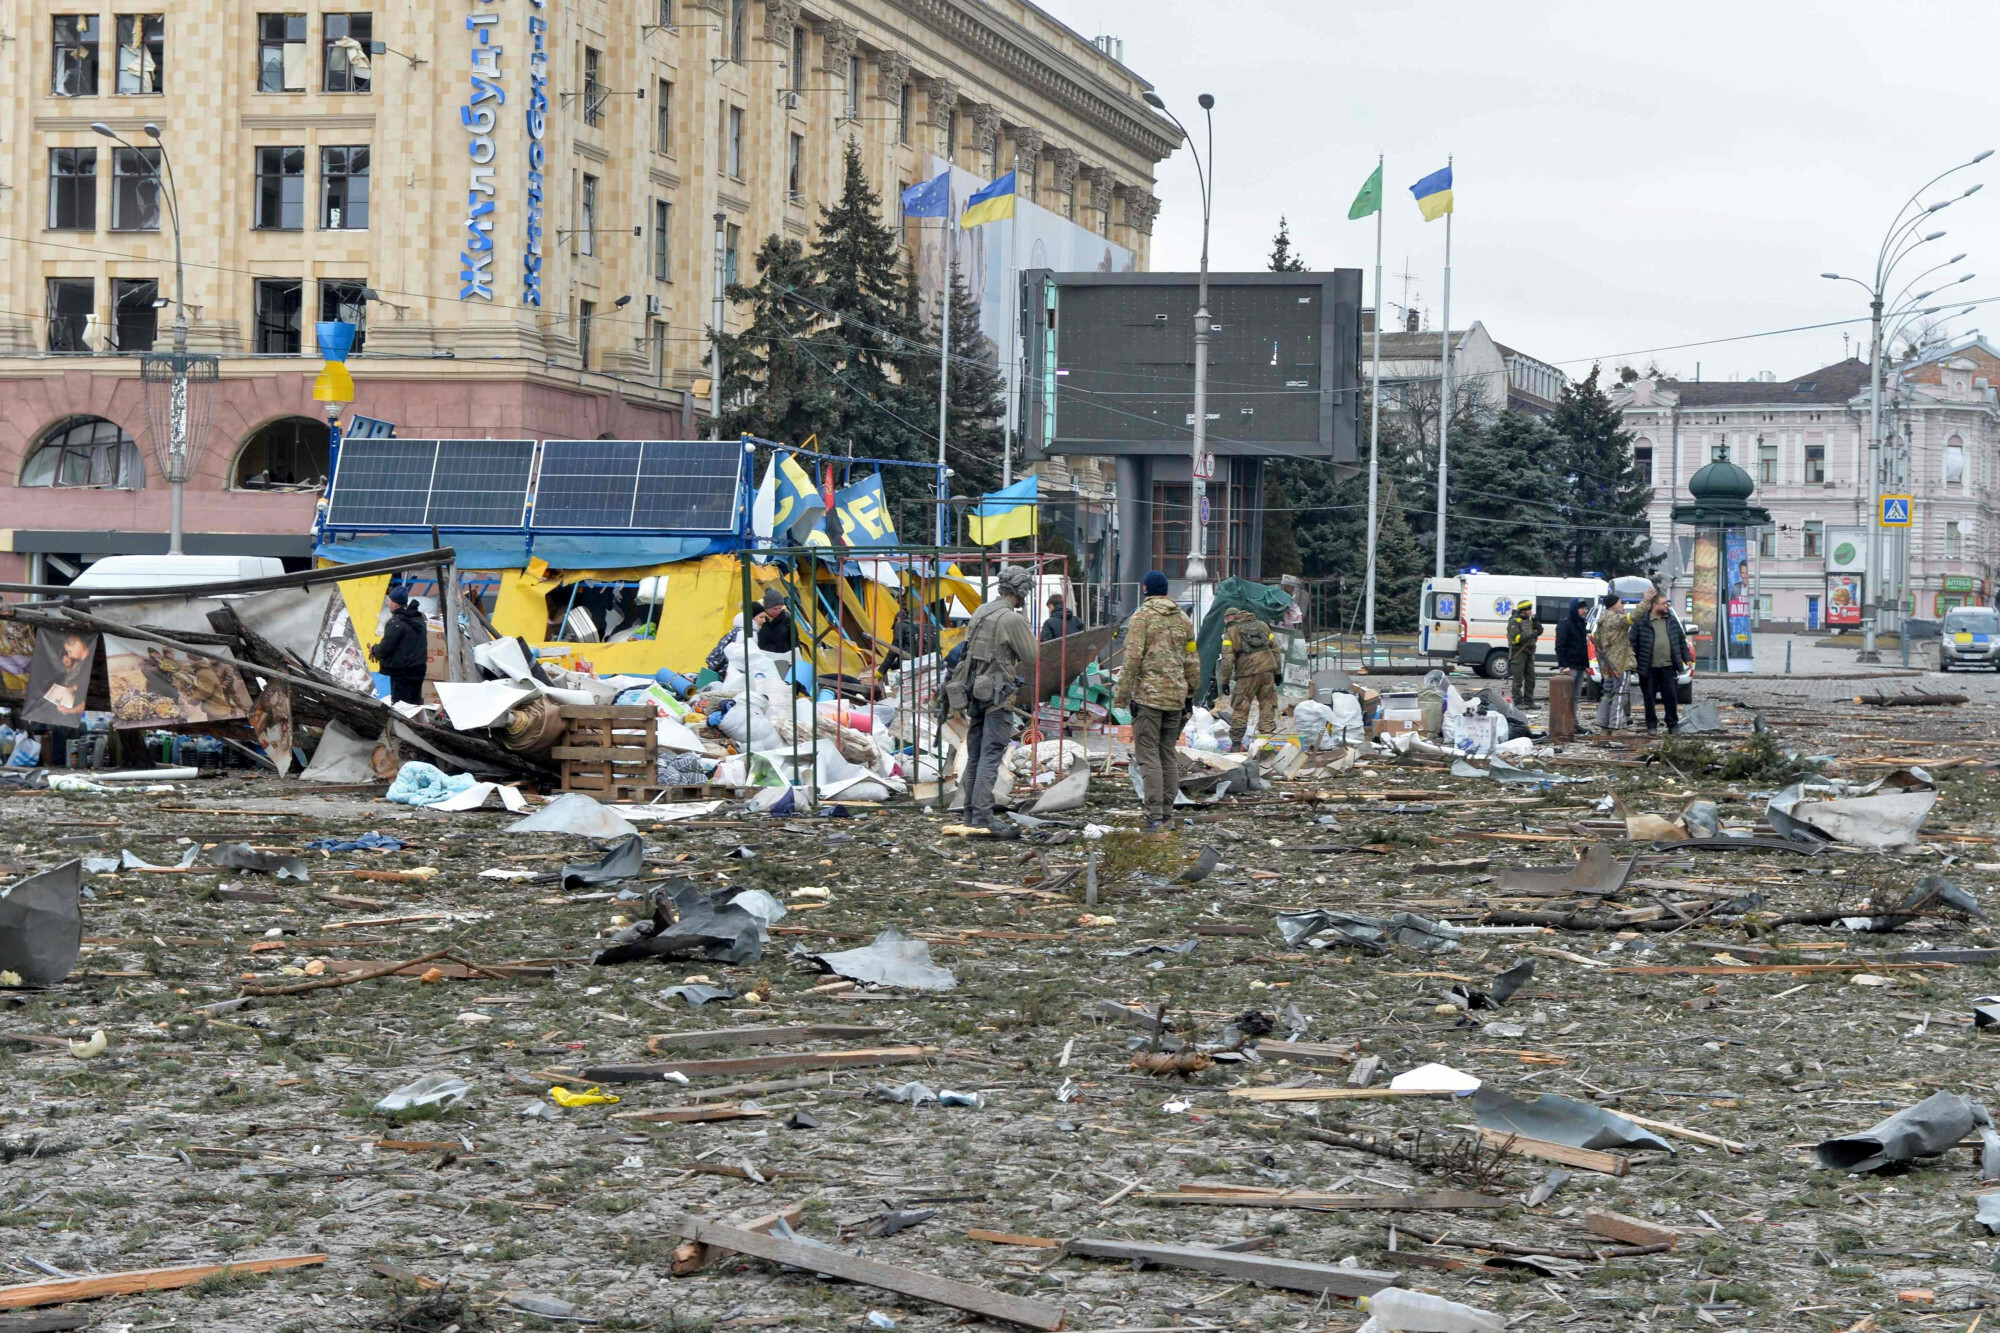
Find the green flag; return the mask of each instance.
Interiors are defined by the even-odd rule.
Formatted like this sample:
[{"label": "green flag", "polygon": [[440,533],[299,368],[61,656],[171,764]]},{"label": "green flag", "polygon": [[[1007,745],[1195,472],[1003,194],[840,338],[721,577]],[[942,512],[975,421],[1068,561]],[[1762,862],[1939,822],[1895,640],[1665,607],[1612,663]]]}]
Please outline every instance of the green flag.
[{"label": "green flag", "polygon": [[1379,162],[1377,168],[1364,184],[1351,205],[1348,216],[1352,221],[1380,212],[1382,205],[1382,191],[1383,179],[1382,166]]}]

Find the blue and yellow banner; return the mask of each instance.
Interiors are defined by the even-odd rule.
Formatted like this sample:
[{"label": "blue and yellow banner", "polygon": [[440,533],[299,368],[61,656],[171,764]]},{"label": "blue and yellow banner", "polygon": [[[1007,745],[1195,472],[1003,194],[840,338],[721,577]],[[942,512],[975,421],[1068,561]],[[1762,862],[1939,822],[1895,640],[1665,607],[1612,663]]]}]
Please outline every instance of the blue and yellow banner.
[{"label": "blue and yellow banner", "polygon": [[809,471],[790,452],[775,455],[765,484],[772,489],[771,532],[773,541],[779,544],[804,544],[811,532],[818,527],[826,509],[825,502]]},{"label": "blue and yellow banner", "polygon": [[1014,217],[1016,204],[1016,172],[1010,171],[987,186],[971,195],[960,218],[960,226],[969,227]]},{"label": "blue and yellow banner", "polygon": [[1425,221],[1435,220],[1439,217],[1453,212],[1453,168],[1449,165],[1443,169],[1426,176],[1410,188]]},{"label": "blue and yellow banner", "polygon": [[1004,540],[1033,536],[1038,530],[1038,477],[1031,476],[997,491],[983,495],[968,512],[968,536],[972,544],[984,546],[994,545]]}]

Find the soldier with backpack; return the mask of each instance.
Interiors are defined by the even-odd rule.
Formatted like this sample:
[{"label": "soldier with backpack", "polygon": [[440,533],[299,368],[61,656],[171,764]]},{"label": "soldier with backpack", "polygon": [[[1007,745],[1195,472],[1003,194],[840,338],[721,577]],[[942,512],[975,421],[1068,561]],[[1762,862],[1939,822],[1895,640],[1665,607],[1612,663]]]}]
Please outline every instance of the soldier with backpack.
[{"label": "soldier with backpack", "polygon": [[968,754],[963,785],[967,823],[1002,837],[1019,837],[1019,829],[993,816],[994,789],[1000,763],[1011,740],[1016,720],[1012,705],[1026,675],[1032,671],[1039,650],[1021,609],[1034,592],[1034,575],[1024,566],[1005,566],[998,572],[998,595],[983,603],[972,615],[962,645],[964,655],[945,681],[944,701],[947,708],[966,717]]},{"label": "soldier with backpack", "polygon": [[1279,652],[1268,624],[1252,612],[1238,608],[1226,612],[1224,635],[1218,660],[1218,686],[1231,694],[1230,749],[1240,749],[1246,734],[1252,705],[1256,707],[1260,730],[1270,731],[1275,728],[1278,705],[1276,682],[1279,670]]}]

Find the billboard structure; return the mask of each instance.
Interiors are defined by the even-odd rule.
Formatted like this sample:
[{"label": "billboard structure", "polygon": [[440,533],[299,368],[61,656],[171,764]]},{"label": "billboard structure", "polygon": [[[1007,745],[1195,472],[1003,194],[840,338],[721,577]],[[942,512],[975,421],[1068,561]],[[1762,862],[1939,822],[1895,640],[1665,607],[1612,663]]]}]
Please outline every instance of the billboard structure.
[{"label": "billboard structure", "polygon": [[1262,467],[1267,458],[1308,458],[1353,467],[1362,433],[1361,270],[1211,274],[1205,471],[1211,502],[1200,515],[1191,512],[1195,310],[1199,277],[1190,273],[1063,272],[1033,268],[1022,275],[1022,354],[1020,438],[1029,461],[1065,454],[1114,458],[1117,466],[1117,574],[1119,601],[1129,610],[1137,582],[1150,567],[1182,578],[1193,522],[1207,523],[1212,576],[1260,577]]}]

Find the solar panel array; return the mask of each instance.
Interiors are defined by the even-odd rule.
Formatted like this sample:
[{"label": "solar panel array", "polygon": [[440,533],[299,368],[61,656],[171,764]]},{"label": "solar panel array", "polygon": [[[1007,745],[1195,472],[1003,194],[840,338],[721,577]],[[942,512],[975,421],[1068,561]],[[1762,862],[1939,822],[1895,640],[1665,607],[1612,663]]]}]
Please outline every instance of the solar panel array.
[{"label": "solar panel array", "polygon": [[428,440],[387,438],[342,441],[329,502],[327,522],[339,526],[378,528],[413,527],[518,527],[524,522],[535,451],[533,440]]},{"label": "solar panel array", "polygon": [[540,477],[535,492],[533,527],[538,530],[599,529],[731,532],[737,525],[745,452],[739,441],[664,441],[550,440],[544,444]]}]

